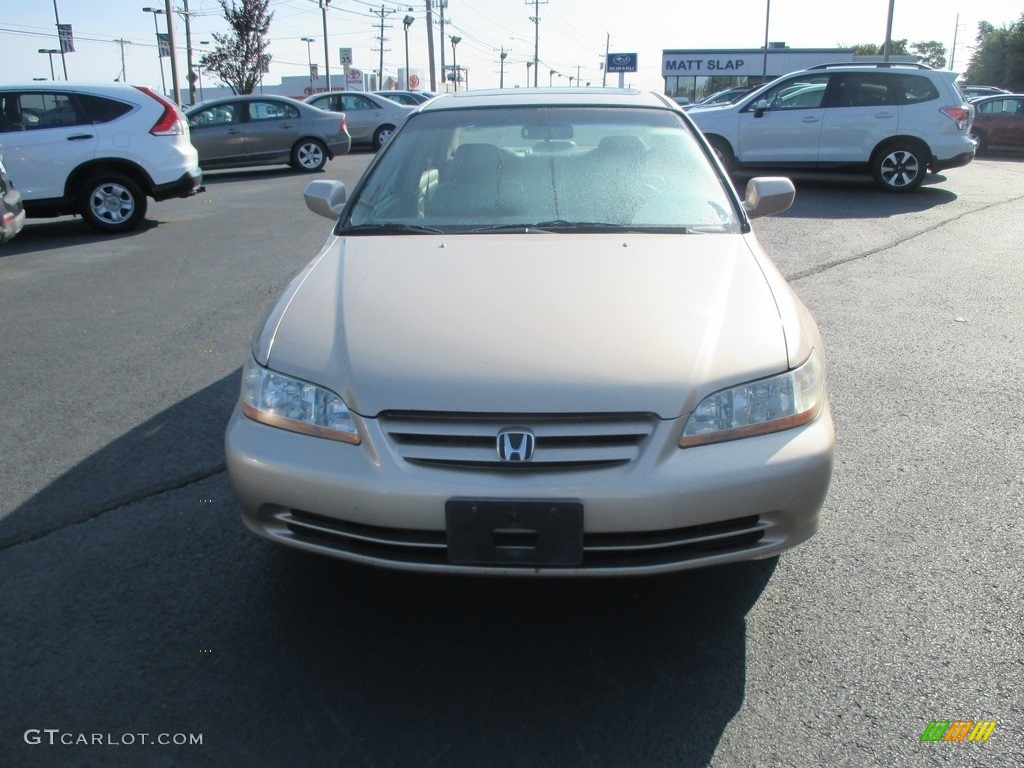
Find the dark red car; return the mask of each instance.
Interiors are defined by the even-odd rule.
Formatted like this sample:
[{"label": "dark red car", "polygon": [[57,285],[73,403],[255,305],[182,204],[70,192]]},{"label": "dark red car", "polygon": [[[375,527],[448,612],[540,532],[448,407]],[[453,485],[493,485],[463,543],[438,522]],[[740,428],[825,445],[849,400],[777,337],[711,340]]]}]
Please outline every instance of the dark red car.
[{"label": "dark red car", "polygon": [[1015,152],[1024,153],[1024,94],[1002,94],[980,98],[972,102],[976,112],[970,136],[976,141],[978,153],[990,152]]}]

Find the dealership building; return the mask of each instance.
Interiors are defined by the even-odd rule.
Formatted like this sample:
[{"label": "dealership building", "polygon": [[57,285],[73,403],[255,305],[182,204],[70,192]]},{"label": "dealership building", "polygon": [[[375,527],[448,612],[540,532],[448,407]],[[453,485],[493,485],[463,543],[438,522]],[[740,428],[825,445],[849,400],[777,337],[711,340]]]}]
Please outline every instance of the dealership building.
[{"label": "dealership building", "polygon": [[[665,94],[674,97],[685,97],[693,101],[698,101],[718,91],[737,86],[754,86],[792,72],[823,64],[842,63],[869,63],[882,61],[882,57],[856,55],[852,48],[791,49],[780,43],[769,43],[768,48],[725,50],[664,50],[662,56],[662,75],[665,81]],[[917,56],[890,56],[889,61],[893,63],[911,63],[919,61]]]}]

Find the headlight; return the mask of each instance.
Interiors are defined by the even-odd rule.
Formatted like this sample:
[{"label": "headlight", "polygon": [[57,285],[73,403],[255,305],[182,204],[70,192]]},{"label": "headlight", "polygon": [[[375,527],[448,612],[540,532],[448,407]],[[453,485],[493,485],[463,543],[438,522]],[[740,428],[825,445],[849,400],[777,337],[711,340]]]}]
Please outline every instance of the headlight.
[{"label": "headlight", "polygon": [[820,412],[824,401],[825,381],[819,353],[813,349],[810,356],[802,365],[790,371],[764,379],[753,381],[712,394],[699,403],[687,421],[679,440],[680,447],[690,447],[775,432],[796,427],[813,421]]},{"label": "headlight", "polygon": [[243,371],[242,394],[242,411],[248,417],[258,422],[288,430],[354,444],[360,444],[360,436],[348,408],[338,395],[322,387],[263,368],[250,357]]}]

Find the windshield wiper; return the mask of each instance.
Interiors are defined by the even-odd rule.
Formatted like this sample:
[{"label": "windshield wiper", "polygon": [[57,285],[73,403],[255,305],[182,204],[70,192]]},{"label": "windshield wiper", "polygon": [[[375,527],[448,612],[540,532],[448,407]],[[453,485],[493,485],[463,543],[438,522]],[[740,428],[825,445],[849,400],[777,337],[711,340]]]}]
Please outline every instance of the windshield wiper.
[{"label": "windshield wiper", "polygon": [[576,222],[558,219],[534,223],[526,223],[495,225],[475,228],[468,231],[472,233],[512,231],[535,232],[578,232],[582,230],[597,232],[636,230],[635,226],[604,222]]},{"label": "windshield wiper", "polygon": [[421,234],[428,233],[435,234],[442,233],[442,230],[432,227],[403,223],[381,223],[377,224],[365,224],[348,227],[341,230],[339,235],[362,234],[377,234],[382,235],[405,234]]}]

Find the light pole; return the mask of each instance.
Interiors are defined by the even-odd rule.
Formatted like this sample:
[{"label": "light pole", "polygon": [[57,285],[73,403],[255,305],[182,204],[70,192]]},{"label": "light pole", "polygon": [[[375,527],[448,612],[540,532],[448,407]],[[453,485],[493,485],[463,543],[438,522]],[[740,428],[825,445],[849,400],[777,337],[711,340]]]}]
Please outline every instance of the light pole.
[{"label": "light pole", "polygon": [[456,46],[461,42],[462,38],[459,36],[450,36],[453,51],[452,54],[453,65],[452,63],[453,73],[454,90],[458,92],[458,81],[459,73],[456,56]]},{"label": "light pole", "polygon": [[526,87],[530,87],[530,74],[531,68],[535,62],[532,61],[526,61],[527,74],[526,83]]},{"label": "light pole", "polygon": [[415,20],[411,15],[406,15],[403,19],[405,50],[405,90],[409,90],[409,37],[409,28]]},{"label": "light pole", "polygon": [[508,54],[503,47],[500,54],[500,73],[499,88],[504,89],[504,64]]},{"label": "light pole", "polygon": [[312,63],[311,58],[311,45],[316,39],[309,37],[302,37],[301,40],[307,43],[308,74],[309,78],[309,86],[311,95],[314,92]]},{"label": "light pole", "polygon": [[549,73],[549,87],[553,87],[552,86],[553,77],[556,73],[554,69],[551,69]]},{"label": "light pole", "polygon": [[322,12],[322,17],[324,44],[325,62],[325,72],[327,88],[327,92],[332,92],[332,86],[330,76],[329,53],[328,42],[327,19],[327,10],[330,0],[319,0],[319,5]]},{"label": "light pole", "polygon": [[164,15],[164,10],[147,6],[142,9],[144,12],[153,13],[154,29],[157,42],[158,61],[160,66],[162,91],[165,96],[167,95],[165,78],[163,65],[159,33],[157,19],[157,15]]},{"label": "light pole", "polygon": [[55,54],[59,54],[63,52],[59,49],[44,49],[40,48],[37,52],[48,54],[49,59],[49,63],[51,71],[51,80],[55,80],[55,74],[52,56]]},{"label": "light pole", "polygon": [[[199,87],[199,104],[204,101],[202,77],[202,56],[196,63]],[[210,44],[210,40],[200,40],[199,43],[202,47]],[[199,53],[203,54],[207,52],[205,49],[200,49]]]}]

